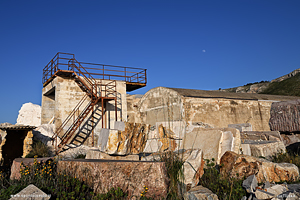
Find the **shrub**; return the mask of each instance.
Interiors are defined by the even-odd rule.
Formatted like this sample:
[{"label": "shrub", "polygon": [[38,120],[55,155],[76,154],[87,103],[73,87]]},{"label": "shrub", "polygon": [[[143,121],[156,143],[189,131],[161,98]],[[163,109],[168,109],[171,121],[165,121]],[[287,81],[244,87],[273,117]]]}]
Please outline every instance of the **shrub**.
[{"label": "shrub", "polygon": [[167,151],[167,152],[161,154],[161,161],[165,163],[167,171],[168,178],[170,179],[170,183],[169,190],[167,195],[167,199],[174,199],[174,200],[183,198],[182,197],[183,191],[183,182],[184,178],[183,173],[183,167],[184,161],[175,153],[171,151]]},{"label": "shrub", "polygon": [[272,156],[271,161],[277,163],[290,163],[295,164],[299,169],[300,167],[300,158],[297,154],[290,152],[292,153],[284,153],[280,152],[282,153],[278,153]]},{"label": "shrub", "polygon": [[40,141],[34,141],[32,150],[30,152],[27,156],[26,154],[26,158],[33,158],[34,156],[41,157],[50,157],[50,150],[48,146]]},{"label": "shrub", "polygon": [[219,166],[216,165],[214,159],[211,160],[205,159],[206,163],[206,169],[204,169],[204,173],[200,180],[200,185],[201,185],[209,189],[219,197],[219,199],[230,200],[239,200],[244,196],[246,196],[246,191],[242,188],[242,184],[243,180],[239,180],[234,178],[222,176],[219,171]]}]

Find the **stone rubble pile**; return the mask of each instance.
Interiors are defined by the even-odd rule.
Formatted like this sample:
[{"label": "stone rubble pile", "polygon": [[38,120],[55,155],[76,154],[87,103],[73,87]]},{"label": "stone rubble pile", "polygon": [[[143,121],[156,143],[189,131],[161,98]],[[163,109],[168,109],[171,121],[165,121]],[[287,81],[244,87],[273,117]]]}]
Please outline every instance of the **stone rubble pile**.
[{"label": "stone rubble pile", "polygon": [[256,178],[255,175],[252,175],[243,181],[243,187],[247,192],[248,194],[241,199],[244,200],[257,200],[255,199],[264,200],[270,200],[268,199],[275,200],[283,199],[290,200],[296,200],[300,199],[300,195],[299,191],[300,189],[299,185],[297,185],[295,190],[295,184],[293,184],[289,185],[285,183],[283,184],[271,184],[270,182],[266,182],[259,186]]}]

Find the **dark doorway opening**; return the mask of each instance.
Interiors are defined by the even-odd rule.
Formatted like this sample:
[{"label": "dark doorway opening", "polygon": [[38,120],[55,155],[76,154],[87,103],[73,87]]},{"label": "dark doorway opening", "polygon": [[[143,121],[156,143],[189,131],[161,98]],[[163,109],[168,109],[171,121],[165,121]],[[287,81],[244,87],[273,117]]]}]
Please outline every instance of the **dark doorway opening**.
[{"label": "dark doorway opening", "polygon": [[28,131],[26,130],[6,130],[7,134],[5,138],[6,138],[5,144],[2,147],[3,166],[10,166],[15,158],[19,158],[22,157],[23,153],[24,144],[24,140],[27,135]]}]

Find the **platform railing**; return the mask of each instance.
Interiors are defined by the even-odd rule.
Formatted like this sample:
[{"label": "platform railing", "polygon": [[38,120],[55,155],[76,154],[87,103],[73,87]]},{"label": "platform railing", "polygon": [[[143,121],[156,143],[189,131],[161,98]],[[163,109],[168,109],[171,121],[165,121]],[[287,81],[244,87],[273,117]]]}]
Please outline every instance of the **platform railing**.
[{"label": "platform railing", "polygon": [[[77,61],[85,70],[84,74],[93,76],[95,79],[110,80],[118,80],[127,82],[132,83],[138,83],[147,84],[146,69],[130,67],[117,66],[100,64],[81,62]],[[58,52],[54,57],[45,67],[43,70],[43,84],[45,84],[57,71],[62,70],[69,70],[69,61],[75,59],[75,54],[65,53]]]}]

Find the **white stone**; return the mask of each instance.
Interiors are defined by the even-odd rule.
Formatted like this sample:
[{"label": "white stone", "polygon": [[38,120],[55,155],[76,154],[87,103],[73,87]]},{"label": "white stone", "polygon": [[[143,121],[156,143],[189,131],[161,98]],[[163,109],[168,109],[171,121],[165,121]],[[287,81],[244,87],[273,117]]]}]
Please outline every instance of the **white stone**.
[{"label": "white stone", "polygon": [[120,131],[125,131],[125,123],[121,121],[115,121],[114,128],[115,129],[119,130]]},{"label": "white stone", "polygon": [[19,114],[17,120],[17,124],[21,124],[33,126],[37,126],[41,125],[41,106],[35,104],[29,103],[24,103],[19,111]]},{"label": "white stone", "polygon": [[248,155],[251,156],[251,151],[250,144],[241,144],[241,149],[240,153],[244,155]]},{"label": "white stone", "polygon": [[[49,146],[52,146],[52,142],[51,138],[53,137],[54,133],[54,124],[44,124],[37,127],[37,128],[33,130],[33,134],[35,138],[36,138],[40,141]],[[60,138],[57,138],[58,145],[60,142]]]},{"label": "white stone", "polygon": [[194,128],[193,131],[186,133],[181,146],[180,149],[202,149],[204,154],[204,159],[211,159],[213,158],[219,163],[221,156],[227,151],[232,151],[239,154],[241,142],[240,137],[240,133],[237,129],[229,128],[214,128],[210,129],[198,128]]},{"label": "white stone", "polygon": [[17,200],[19,199],[28,200],[33,200],[31,199],[38,200],[48,200],[52,196],[48,195],[34,185],[32,184],[31,184],[29,185],[18,193],[14,195],[11,196],[13,197],[9,199],[13,200]]},{"label": "white stone", "polygon": [[[198,184],[200,176],[202,176],[204,172],[204,168],[203,151],[199,149],[195,149],[191,150],[185,150],[182,157],[183,157],[184,161],[184,182],[187,186],[187,184],[191,184],[192,187],[196,186]],[[198,177],[197,178],[196,173],[200,173]],[[179,157],[181,156],[179,153]]]},{"label": "white stone", "polygon": [[109,129],[102,128],[99,135],[98,136],[97,146],[99,147],[101,151],[105,151],[106,149],[107,144],[109,136]]},{"label": "white stone", "polygon": [[162,147],[162,143],[163,142],[159,141],[159,139],[148,139],[146,143],[146,145],[143,152],[146,153],[150,153],[159,152],[161,147]]}]

